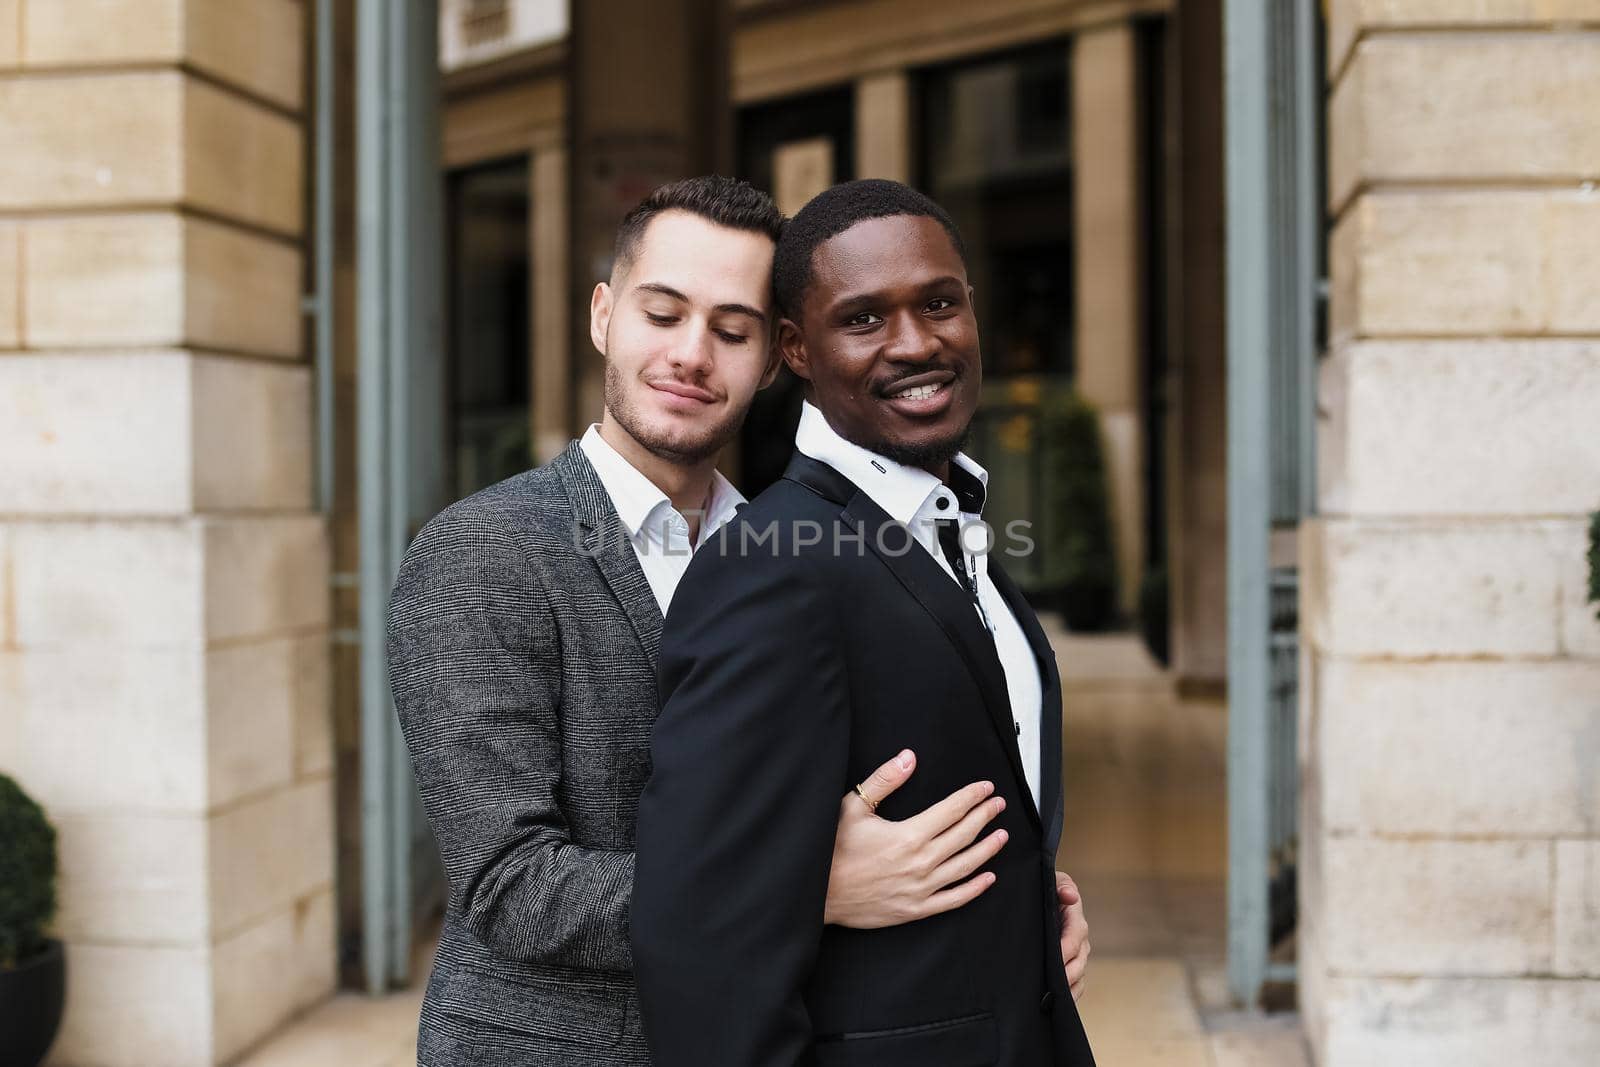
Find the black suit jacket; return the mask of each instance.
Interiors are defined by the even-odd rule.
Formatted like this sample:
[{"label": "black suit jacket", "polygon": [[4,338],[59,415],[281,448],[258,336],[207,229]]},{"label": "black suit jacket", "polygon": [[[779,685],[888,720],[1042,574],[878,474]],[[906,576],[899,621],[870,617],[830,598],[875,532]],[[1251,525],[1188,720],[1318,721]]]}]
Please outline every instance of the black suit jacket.
[{"label": "black suit jacket", "polygon": [[[660,665],[663,706],[652,739],[653,773],[641,799],[631,934],[646,1036],[659,1067],[762,1067],[792,1064],[955,1067],[997,1064],[1091,1067],[1093,1060],[1063,973],[1053,871],[1061,826],[1059,677],[1037,618],[992,557],[991,575],[1029,636],[1043,680],[1042,817],[1025,783],[1003,672],[992,641],[962,588],[869,497],[828,465],[797,455],[784,476],[696,554],[666,620]],[[840,797],[903,746],[917,751],[918,770],[879,810],[886,819],[906,818],[973,780],[990,779],[1009,803],[998,821],[1011,838],[990,866],[998,883],[966,908],[899,927],[861,932],[822,924]]]}]

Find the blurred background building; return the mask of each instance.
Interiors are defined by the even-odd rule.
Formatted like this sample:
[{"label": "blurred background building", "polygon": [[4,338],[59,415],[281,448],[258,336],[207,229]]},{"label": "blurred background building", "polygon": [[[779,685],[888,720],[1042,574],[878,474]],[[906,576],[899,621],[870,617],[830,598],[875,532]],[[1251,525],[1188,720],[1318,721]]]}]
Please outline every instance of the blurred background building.
[{"label": "blurred background building", "polygon": [[[1600,1043],[1600,626],[1583,598],[1584,516],[1600,504],[1600,0],[985,0],[0,0],[0,764],[42,802],[59,828],[70,1007],[52,1064],[197,1065],[236,1061],[341,987],[375,993],[412,984],[443,890],[386,694],[380,624],[392,569],[412,532],[443,504],[551,457],[600,414],[601,361],[587,340],[587,303],[621,214],[662,180],[714,170],[749,178],[791,212],[833,181],[886,176],[922,187],[952,211],[971,249],[986,377],[972,451],[995,473],[994,519],[1033,522],[1039,551],[1014,566],[1069,650],[1067,870],[1080,847],[1139,828],[1089,785],[1142,758],[1115,745],[1118,716],[1149,724],[1175,758],[1214,744],[1214,805],[1171,781],[1143,825],[1187,877],[1226,886],[1208,933],[1226,953],[1225,999],[1250,1010],[1291,989],[1313,1060],[1325,1066],[1591,1062]],[[724,469],[751,495],[782,471],[799,405],[793,381],[764,392]],[[1108,876],[1090,903],[1114,914],[1126,884]]]}]

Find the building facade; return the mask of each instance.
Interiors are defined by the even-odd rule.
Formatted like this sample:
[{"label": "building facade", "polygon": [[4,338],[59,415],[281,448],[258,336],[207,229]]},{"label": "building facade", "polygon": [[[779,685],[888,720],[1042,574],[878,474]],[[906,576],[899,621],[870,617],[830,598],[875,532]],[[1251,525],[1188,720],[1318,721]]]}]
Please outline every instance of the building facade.
[{"label": "building facade", "polygon": [[[230,1062],[336,988],[404,981],[404,960],[374,977],[363,775],[379,761],[362,729],[362,484],[357,0],[0,0],[0,766],[39,798],[61,833],[61,934],[69,943],[69,1015],[51,1061],[66,1067]],[[1600,506],[1600,5],[1593,0],[1328,0],[1324,25],[1327,347],[1316,366],[1317,514],[1271,541],[1274,560],[1301,573],[1298,998],[1319,1064],[1587,1063],[1600,1043],[1600,627],[1583,597],[1584,515]],[[414,391],[411,414],[443,459],[431,490],[447,500],[553,455],[598,415],[599,357],[581,341],[589,285],[609,267],[593,236],[680,159],[681,143],[770,189],[788,211],[834,180],[877,175],[916,183],[953,210],[970,244],[988,365],[975,449],[1011,493],[995,503],[1008,516],[1039,514],[1038,412],[1070,388],[1095,406],[1107,457],[1119,610],[1131,616],[1147,571],[1170,574],[1172,669],[1178,684],[1220,690],[1228,677],[1225,20],[1224,0],[635,1],[606,0],[618,30],[544,0],[440,0],[438,124],[442,289],[440,388]],[[763,397],[729,468],[754,489],[783,461],[795,398],[781,389]],[[317,278],[314,66],[320,17],[333,63],[325,277]],[[640,104],[632,79],[693,55],[720,76]],[[435,892],[423,858],[393,923],[424,922]],[[319,442],[317,358],[333,422]]]},{"label": "building facade", "polygon": [[1600,625],[1584,596],[1584,516],[1600,505],[1600,210],[1600,32],[1600,5],[1585,2],[1453,4],[1348,2],[1329,4],[1327,51],[1332,344],[1319,380],[1319,516],[1303,530],[1304,588],[1301,999],[1312,1044],[1323,1064],[1587,1062],[1600,1044],[1600,818]]},{"label": "building facade", "polygon": [[312,382],[300,305],[306,274],[306,8],[296,1],[66,3],[6,1],[0,11],[0,601],[0,763],[43,804],[60,833],[59,935],[68,942],[69,1011],[52,1060],[64,1064],[206,1064],[227,1061],[336,986],[332,743],[329,715],[329,535],[312,497]]}]

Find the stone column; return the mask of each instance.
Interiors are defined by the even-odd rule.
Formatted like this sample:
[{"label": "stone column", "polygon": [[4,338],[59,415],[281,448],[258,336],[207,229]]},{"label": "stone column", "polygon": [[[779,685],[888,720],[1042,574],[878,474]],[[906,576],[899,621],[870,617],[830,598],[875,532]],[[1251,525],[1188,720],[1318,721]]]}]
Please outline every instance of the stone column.
[{"label": "stone column", "polygon": [[1078,34],[1073,39],[1072,84],[1076,313],[1076,382],[1079,393],[1099,412],[1106,454],[1121,610],[1131,614],[1136,608],[1144,558],[1144,474],[1141,372],[1140,206],[1136,43],[1132,26],[1124,21]]},{"label": "stone column", "polygon": [[913,164],[911,139],[912,129],[910,78],[904,69],[867,75],[857,81],[855,97],[855,168],[857,178],[881,178],[907,183],[912,181]]},{"label": "stone column", "polygon": [[1221,0],[1185,0],[1177,14],[1180,59],[1181,203],[1179,296],[1180,342],[1175,347],[1177,368],[1169,483],[1172,508],[1168,525],[1172,566],[1172,665],[1181,691],[1218,691],[1225,685],[1227,666],[1227,497],[1225,303]]},{"label": "stone column", "polygon": [[1562,21],[1595,14],[1592,3],[1446,5],[1410,0],[1374,4],[1335,0],[1328,33],[1333,346],[1320,379],[1320,518],[1304,530],[1303,813],[1301,1000],[1314,1052],[1323,1067],[1396,1063],[1425,1067],[1525,1062],[1551,1067],[1593,1063],[1600,1034],[1600,627],[1584,598],[1584,514],[1600,506],[1600,134],[1600,35]]},{"label": "stone column", "polygon": [[61,877],[57,933],[68,942],[68,1010],[53,1062],[76,1065],[204,1065],[230,1059],[332,988],[335,962],[327,670],[327,553],[323,521],[311,510],[311,382],[302,329],[305,8],[295,0],[104,0],[91,6],[44,0],[0,0],[0,457],[0,766],[40,800],[59,830]]},{"label": "stone column", "polygon": [[666,182],[708,172],[731,172],[731,117],[726,94],[730,8],[725,0],[589,0],[571,6],[567,91],[570,163],[571,273],[571,330],[577,429],[601,418],[604,363],[589,339],[589,306],[594,285],[609,277],[615,230],[625,213],[654,188]]}]

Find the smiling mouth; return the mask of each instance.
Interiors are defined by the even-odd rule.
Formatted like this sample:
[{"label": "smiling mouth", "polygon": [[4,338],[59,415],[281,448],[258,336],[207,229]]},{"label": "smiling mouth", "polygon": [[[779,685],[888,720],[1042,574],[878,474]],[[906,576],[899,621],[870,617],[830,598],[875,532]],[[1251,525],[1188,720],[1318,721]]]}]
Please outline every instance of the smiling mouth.
[{"label": "smiling mouth", "polygon": [[911,387],[891,392],[886,395],[891,399],[903,398],[916,400],[929,399],[935,396],[948,386],[945,382]]},{"label": "smiling mouth", "polygon": [[716,398],[711,392],[702,388],[673,380],[660,380],[646,383],[653,389],[686,399],[707,403],[715,402]]},{"label": "smiling mouth", "polygon": [[957,376],[950,370],[941,370],[922,373],[906,377],[884,390],[882,394],[886,399],[893,400],[899,399],[920,400],[932,399],[948,389],[955,381]]}]

